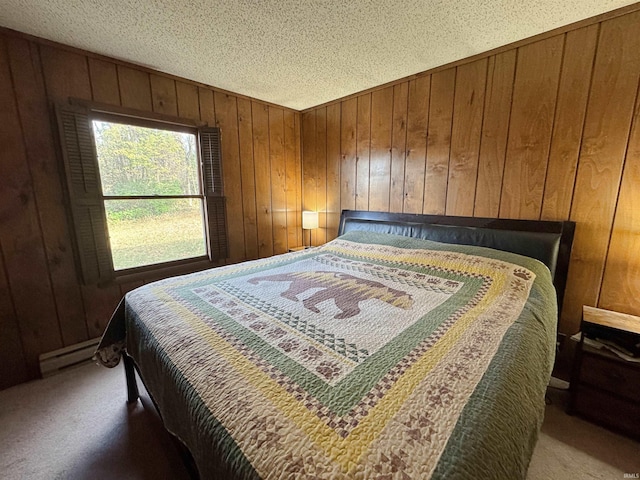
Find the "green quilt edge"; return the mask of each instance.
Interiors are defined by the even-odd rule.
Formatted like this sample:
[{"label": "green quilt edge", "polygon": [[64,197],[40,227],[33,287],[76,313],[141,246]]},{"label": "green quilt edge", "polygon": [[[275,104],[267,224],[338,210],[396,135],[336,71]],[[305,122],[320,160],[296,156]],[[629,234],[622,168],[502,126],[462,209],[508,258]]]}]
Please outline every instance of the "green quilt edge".
[{"label": "green quilt edge", "polygon": [[[216,476],[210,478],[240,478],[248,480],[261,480],[259,475],[227,430],[209,411],[199,395],[173,362],[133,311],[126,309],[126,323],[135,322],[137,328],[127,328],[127,332],[135,332],[140,334],[136,339],[129,333],[127,339],[127,350],[142,364],[150,364],[150,368],[145,369],[145,386],[158,409],[166,429],[186,446],[200,468],[205,471],[198,470],[201,478],[207,478],[213,472]],[[195,442],[197,438],[215,439],[217,441],[204,451],[196,448]],[[179,405],[187,405],[186,418],[176,418],[175,413],[180,411]],[[206,428],[208,435],[203,435],[201,430],[191,435],[194,426],[198,428]],[[163,385],[169,377],[176,388],[165,388]],[[162,402],[158,404],[155,398],[162,397]],[[193,418],[198,418],[201,422],[194,422]],[[156,356],[150,359],[148,355]],[[164,367],[161,372],[158,367]],[[186,402],[182,403],[181,396]]]}]

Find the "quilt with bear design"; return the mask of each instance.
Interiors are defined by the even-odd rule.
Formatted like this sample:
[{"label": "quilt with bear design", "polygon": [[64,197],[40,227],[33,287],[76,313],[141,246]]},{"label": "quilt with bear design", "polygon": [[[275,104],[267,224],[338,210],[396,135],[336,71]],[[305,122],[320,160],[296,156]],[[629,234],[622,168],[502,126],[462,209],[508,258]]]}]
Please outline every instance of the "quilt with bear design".
[{"label": "quilt with bear design", "polygon": [[125,316],[127,350],[139,366],[148,389],[158,405],[166,426],[190,448],[202,478],[303,478],[418,479],[460,476],[524,477],[542,417],[544,391],[552,360],[556,318],[554,293],[549,273],[541,262],[484,248],[455,246],[383,234],[352,232],[317,248],[164,280],[140,288],[127,294]]}]

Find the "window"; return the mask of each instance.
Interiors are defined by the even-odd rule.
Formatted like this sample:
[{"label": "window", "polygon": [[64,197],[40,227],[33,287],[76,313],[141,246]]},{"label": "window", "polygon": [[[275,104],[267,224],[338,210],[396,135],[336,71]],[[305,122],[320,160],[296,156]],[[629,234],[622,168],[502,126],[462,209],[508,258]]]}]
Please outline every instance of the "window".
[{"label": "window", "polygon": [[204,199],[201,190],[195,132],[186,132],[144,127],[110,121],[94,119],[92,124],[97,156],[112,259],[115,271],[172,261],[206,256],[206,232],[204,220]]},{"label": "window", "polygon": [[177,264],[221,259],[227,256],[226,222],[222,184],[219,128],[205,128],[96,111],[81,106],[59,106],[57,111],[67,182],[80,269],[84,283],[97,283],[116,277]]}]

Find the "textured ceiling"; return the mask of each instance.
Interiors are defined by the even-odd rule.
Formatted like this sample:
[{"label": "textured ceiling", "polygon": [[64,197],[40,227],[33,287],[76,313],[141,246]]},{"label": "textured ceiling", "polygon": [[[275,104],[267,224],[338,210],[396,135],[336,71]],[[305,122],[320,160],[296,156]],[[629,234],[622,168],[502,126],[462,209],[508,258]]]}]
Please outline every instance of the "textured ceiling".
[{"label": "textured ceiling", "polygon": [[303,109],[460,59],[632,3],[624,0],[398,0],[350,0],[346,1],[296,0],[0,0],[0,25],[65,44],[150,67],[154,69],[295,109]]}]

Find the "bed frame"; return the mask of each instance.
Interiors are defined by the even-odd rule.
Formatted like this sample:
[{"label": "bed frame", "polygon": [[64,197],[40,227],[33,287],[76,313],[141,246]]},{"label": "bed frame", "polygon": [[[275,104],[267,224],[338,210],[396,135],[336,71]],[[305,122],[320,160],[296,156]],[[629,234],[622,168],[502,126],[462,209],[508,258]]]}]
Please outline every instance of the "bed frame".
[{"label": "bed frame", "polygon": [[[575,223],[570,221],[538,221],[428,215],[343,210],[340,219],[338,236],[353,230],[371,231],[401,235],[448,243],[482,246],[524,255],[540,260],[548,267],[553,277],[558,299],[558,312],[561,311],[575,227]],[[139,397],[136,375],[137,366],[133,360],[125,351],[122,355],[126,378],[128,403],[136,402]],[[174,438],[174,442],[191,477],[198,478],[198,472],[190,452],[180,441]],[[113,315],[124,315],[124,300]],[[155,400],[151,398],[154,405],[159,413]]]}]

